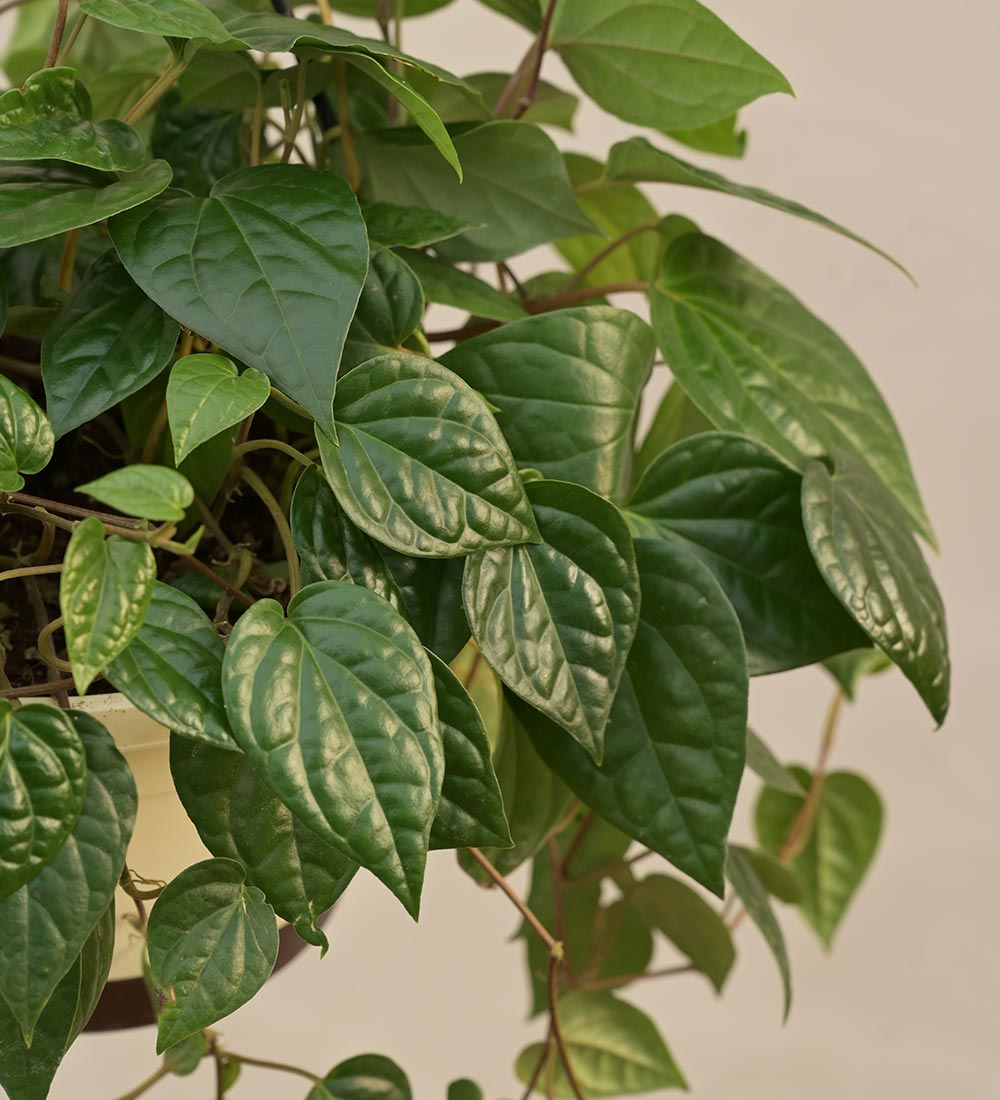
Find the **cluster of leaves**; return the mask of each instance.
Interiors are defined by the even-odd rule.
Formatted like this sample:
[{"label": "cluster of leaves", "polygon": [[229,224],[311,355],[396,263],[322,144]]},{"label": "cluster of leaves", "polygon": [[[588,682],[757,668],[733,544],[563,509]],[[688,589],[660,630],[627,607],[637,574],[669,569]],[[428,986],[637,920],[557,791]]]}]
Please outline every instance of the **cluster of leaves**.
[{"label": "cluster of leaves", "polygon": [[[44,1098],[62,1057],[91,1014],[107,976],[137,797],[129,769],[100,723],[70,705],[69,692],[117,691],[170,731],[172,781],[210,856],[163,887],[145,928],[163,1076],[215,1057],[219,1097],[258,1059],[226,1052],[210,1027],[258,993],[276,963],[279,918],[324,952],[321,918],[365,867],[417,917],[428,852],[454,848],[471,876],[499,885],[522,911],[534,1010],[549,1014],[547,1038],[516,1061],[527,1088],[581,1099],[685,1085],[654,1023],[616,991],[651,974],[700,971],[720,990],[735,959],[732,930],[748,914],[773,951],[790,1007],[789,959],[771,900],[795,905],[828,945],[878,845],[881,802],[861,776],[826,770],[835,712],[815,771],[784,767],[746,726],[749,677],[824,662],[849,698],[864,674],[895,663],[941,723],[950,682],[943,608],[917,540],[935,541],[899,433],[870,375],[848,346],[786,288],[681,215],[656,212],[640,182],[708,189],[785,212],[873,246],[805,206],[683,160],[663,142],[737,158],[746,144],[735,113],[760,95],[791,90],[776,68],[695,0],[484,0],[532,35],[516,71],[460,77],[402,51],[403,19],[445,7],[450,0],[322,0],[316,9],[242,0],[54,0],[25,6],[5,66],[14,87],[0,96],[0,483],[4,581],[37,619],[37,644],[8,652],[0,689],[0,1079],[12,1100]],[[548,131],[571,126],[577,99],[540,78],[549,49],[600,107],[662,136],[622,141],[601,161],[560,153]],[[406,1075],[386,1059],[366,1054],[312,1080],[311,1098],[410,1097]],[[764,779],[753,848],[728,843],[733,807],[747,766]],[[636,425],[658,352],[674,378],[640,444]],[[559,267],[522,281],[509,261],[537,245],[554,245]],[[424,328],[430,304],[469,315],[451,332]],[[637,290],[648,297],[650,322],[608,300]],[[339,11],[373,18],[371,38],[340,28]],[[504,876],[530,863],[530,896],[520,899]],[[661,940],[684,960],[662,972],[649,967]],[[674,868],[640,877],[636,864],[650,857]],[[482,1096],[464,1079],[448,1090],[451,1100]]]}]

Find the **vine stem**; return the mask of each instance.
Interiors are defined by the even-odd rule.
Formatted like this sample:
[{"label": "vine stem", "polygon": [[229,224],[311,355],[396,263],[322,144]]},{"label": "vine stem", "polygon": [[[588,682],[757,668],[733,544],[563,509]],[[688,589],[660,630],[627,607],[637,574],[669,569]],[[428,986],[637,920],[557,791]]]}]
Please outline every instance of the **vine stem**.
[{"label": "vine stem", "polygon": [[799,854],[807,841],[812,823],[818,808],[824,785],[826,773],[834,743],[845,696],[838,687],[827,711],[819,753],[807,795],[779,852],[779,858],[783,861],[789,861]]},{"label": "vine stem", "polygon": [[61,257],[58,278],[59,289],[64,292],[68,292],[71,287],[76,256],[81,233],[81,228],[76,228],[67,232]]},{"label": "vine stem", "polygon": [[232,453],[234,458],[240,457],[258,450],[269,449],[278,451],[290,457],[306,468],[314,465],[313,461],[296,448],[280,440],[267,438],[268,439],[255,439],[235,446]]},{"label": "vine stem", "polygon": [[245,468],[241,470],[241,478],[255,493],[269,512],[278,532],[288,565],[290,594],[294,596],[301,588],[301,578],[299,560],[293,537],[287,520],[277,500],[262,479],[250,469]]},{"label": "vine stem", "polygon": [[59,0],[55,23],[48,51],[42,68],[51,68],[55,66],[61,47],[68,11],[68,0]]},{"label": "vine stem", "polygon": [[[537,92],[544,55],[548,45],[548,39],[557,0],[549,0],[541,27],[522,59],[508,81],[494,107],[493,114],[494,119],[504,119],[517,97],[517,104],[512,118],[520,118],[530,106]],[[523,92],[519,91],[527,78],[528,83]]]},{"label": "vine stem", "polygon": [[160,75],[149,88],[123,116],[123,121],[133,126],[138,123],[159,100],[187,67],[187,62],[177,61],[170,64]]},{"label": "vine stem", "polygon": [[172,1072],[165,1062],[149,1077],[133,1089],[119,1097],[118,1100],[134,1100],[144,1094],[161,1080]]},{"label": "vine stem", "polygon": [[540,80],[540,76],[546,50],[547,50],[553,17],[558,0],[549,0],[538,36],[529,85],[519,100],[513,119],[520,119],[531,106],[536,96]]},{"label": "vine stem", "polygon": [[307,59],[299,61],[296,83],[296,101],[284,138],[284,144],[281,159],[282,164],[288,163],[295,146],[296,139],[302,124],[306,103],[306,84],[309,63]]},{"label": "vine stem", "polygon": [[688,963],[664,968],[659,970],[638,972],[632,974],[586,980],[580,981],[580,988],[588,991],[609,990],[621,987],[634,981],[674,976],[694,972],[698,969],[692,964]]},{"label": "vine stem", "polygon": [[36,696],[54,695],[74,689],[75,684],[72,678],[65,678],[59,680],[49,681],[42,684],[35,684],[18,687],[6,688],[0,691],[0,698],[9,699],[18,699]]},{"label": "vine stem", "polygon": [[658,228],[658,224],[654,222],[648,222],[634,227],[603,248],[578,270],[562,290],[570,291],[581,285],[588,275],[592,273],[602,263],[619,249],[636,238],[648,232],[655,232]]},{"label": "vine stem", "polygon": [[350,105],[348,91],[346,64],[340,57],[334,60],[336,79],[337,108],[341,131],[340,136],[345,162],[346,178],[352,190],[358,192],[361,180],[361,171],[354,140],[353,130],[350,119]]},{"label": "vine stem", "polygon": [[60,66],[64,65],[84,26],[89,18],[87,12],[80,12],[72,29],[56,60],[56,66]]},{"label": "vine stem", "polygon": [[304,1077],[315,1083],[321,1083],[323,1078],[301,1067],[269,1060],[260,1059],[224,1050],[219,1050],[219,1057],[227,1057],[242,1064],[259,1068],[288,1073]]},{"label": "vine stem", "polygon": [[507,879],[500,873],[478,848],[472,847],[467,850],[491,879],[511,901],[541,940],[550,954],[560,953],[560,946],[557,940],[552,936],[527,904],[511,886]]},{"label": "vine stem", "polygon": [[45,565],[39,565],[27,566],[8,570],[0,573],[0,583],[16,579],[39,575],[60,573],[63,567],[62,564],[47,564]]}]

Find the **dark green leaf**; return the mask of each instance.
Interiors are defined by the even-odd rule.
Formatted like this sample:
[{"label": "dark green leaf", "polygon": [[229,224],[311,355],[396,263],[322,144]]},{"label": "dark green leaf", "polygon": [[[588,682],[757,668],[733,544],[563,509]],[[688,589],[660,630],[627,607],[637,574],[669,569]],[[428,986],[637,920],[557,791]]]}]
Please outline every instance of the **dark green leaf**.
[{"label": "dark green leaf", "polygon": [[51,459],[54,446],[54,433],[47,416],[31,397],[4,375],[0,375],[0,492],[13,492],[23,487],[24,480],[20,473],[36,473],[45,467]]},{"label": "dark green leaf", "polygon": [[54,858],[72,831],[83,805],[87,782],[85,749],[75,728],[63,711],[47,705],[17,706],[0,699],[0,899],[4,898],[29,880]]},{"label": "dark green leaf", "polygon": [[316,920],[344,893],[358,866],[296,818],[261,778],[251,761],[241,753],[224,752],[213,746],[173,735],[170,746],[170,769],[177,792],[208,851],[214,856],[236,860],[245,868],[248,883],[258,888],[279,916],[294,926],[298,935],[325,952],[329,945]]},{"label": "dark green leaf", "polygon": [[603,756],[605,726],[635,633],[639,615],[639,580],[628,526],[614,505],[579,485],[554,481],[535,481],[525,486],[544,543],[489,550],[469,557],[465,567],[464,602],[475,639],[488,662],[512,691],[565,729],[599,762]]},{"label": "dark green leaf", "polygon": [[[341,11],[352,15],[373,17],[378,13],[381,0],[331,0],[331,5],[334,10]],[[448,5],[453,0],[406,0],[405,7],[402,11],[406,18],[427,14]]]},{"label": "dark green leaf", "polygon": [[207,195],[216,183],[243,165],[241,137],[244,122],[242,113],[217,109],[185,108],[180,105],[180,93],[174,90],[160,103],[155,119],[150,141],[152,154],[171,164],[175,186],[197,195]]},{"label": "dark green leaf", "polygon": [[541,8],[538,0],[479,0],[491,9],[507,16],[531,31],[539,31],[542,20]]},{"label": "dark green leaf", "polygon": [[224,1018],[251,999],[261,988],[273,969],[278,949],[278,931],[274,913],[258,889],[247,884],[243,866],[229,859],[209,859],[187,868],[164,888],[150,914],[147,938],[151,979],[159,1005],[156,1053],[160,1053],[190,1035]]},{"label": "dark green leaf", "polygon": [[371,360],[341,378],[335,408],[339,445],[317,429],[317,438],[325,472],[343,510],[362,530],[400,552],[433,557],[455,556],[494,546],[510,545],[538,539],[536,523],[506,442],[484,399],[455,374],[435,362],[418,355],[394,354]]},{"label": "dark green leaf", "polygon": [[124,29],[150,34],[183,39],[205,39],[217,43],[226,43],[232,37],[206,5],[196,0],[81,0],[81,10],[90,17]]},{"label": "dark green leaf", "polygon": [[126,515],[154,520],[178,522],[183,519],[186,511],[193,503],[194,493],[191,485],[183,475],[166,467],[143,464],[136,464],[117,469],[93,481],[78,486],[76,490]]},{"label": "dark green leaf", "polygon": [[[331,173],[318,173],[302,165],[266,165],[236,171],[214,187],[209,198],[173,197],[114,220],[110,225],[113,241],[128,271],[150,297],[181,322],[238,359],[265,372],[272,381],[311,412],[324,429],[332,432],[332,402],[340,354],[367,270],[368,248],[364,222],[349,186]],[[226,279],[217,278],[220,251],[226,256]]]},{"label": "dark green leaf", "polygon": [[87,761],[87,784],[83,807],[71,833],[57,854],[28,882],[0,902],[0,997],[17,1021],[29,1044],[35,1024],[61,981],[77,959],[89,935],[108,910],[124,863],[126,849],[133,829],[137,803],[135,785],[130,769],[105,728],[90,716],[78,711],[69,715],[85,746]]},{"label": "dark green leaf", "polygon": [[42,344],[41,362],[48,414],[58,437],[91,420],[144,387],[168,365],[178,339],[179,325],[141,292],[111,250],[94,263],[45,334]]},{"label": "dark green leaf", "polygon": [[635,456],[633,472],[633,486],[639,483],[646,471],[655,459],[675,443],[694,435],[713,430],[713,425],[697,408],[676,383],[671,383],[661,399],[648,430]]},{"label": "dark green leaf", "polygon": [[751,674],[762,674],[805,665],[864,643],[864,637],[834,599],[813,560],[801,519],[802,477],[767,448],[746,437],[710,431],[681,441],[653,461],[628,503],[627,517],[637,533],[677,540],[711,567],[739,616],[746,643]]},{"label": "dark green leaf", "polygon": [[90,121],[90,105],[86,95],[76,84],[74,69],[60,67],[44,69],[30,76],[21,88],[14,88],[0,95],[0,161],[27,161],[53,159],[110,171],[131,171],[139,168],[146,158],[145,143],[131,126],[116,119],[95,123]]},{"label": "dark green leaf", "polygon": [[651,297],[651,316],[660,350],[681,385],[705,415],[720,428],[749,435],[766,444],[801,471],[811,459],[846,449],[871,468],[899,500],[915,529],[931,542],[933,537],[900,436],[885,402],[861,362],[839,337],[786,290],[721,243],[706,236],[690,234],[676,239],[667,251]]},{"label": "dark green leaf", "polygon": [[443,212],[417,207],[398,206],[390,203],[370,203],[361,208],[367,227],[370,241],[388,247],[422,248],[450,238],[480,226]]},{"label": "dark green leaf", "polygon": [[335,1066],[326,1077],[311,1090],[306,1100],[412,1100],[412,1093],[406,1073],[388,1057],[374,1054],[366,1054],[351,1058]]},{"label": "dark green leaf", "polygon": [[407,263],[420,280],[427,300],[464,310],[474,315],[494,320],[511,321],[524,317],[526,312],[517,302],[481,279],[438,258],[417,252],[411,252],[407,254]]},{"label": "dark green leaf", "polygon": [[587,754],[536,713],[517,707],[538,752],[584,803],[616,827],[660,854],[721,897],[726,838],[744,764],[748,681],[739,622],[715,579],[699,559],[676,543],[641,539],[635,543],[642,590],[640,624],[608,723],[604,764],[598,768]]},{"label": "dark green leaf", "polygon": [[346,855],[372,870],[397,896],[412,915],[417,915],[431,826],[438,806],[444,767],[432,672],[428,657],[411,628],[385,601],[361,586],[329,580],[308,586],[292,599],[286,618],[275,600],[261,600],[241,616],[232,633],[224,658],[223,681],[227,712],[237,739],[269,786],[299,819]]},{"label": "dark green leaf", "polygon": [[861,683],[868,677],[880,674],[892,667],[892,662],[888,656],[879,649],[867,648],[836,655],[823,662],[826,670],[837,682],[850,702],[854,702]]},{"label": "dark green leaf", "polygon": [[370,359],[402,349],[402,344],[420,325],[424,308],[423,293],[420,282],[404,260],[386,248],[376,246],[371,253],[368,273],[347,338],[341,363],[341,371],[346,371]]},{"label": "dark green leaf", "polygon": [[794,776],[775,756],[769,747],[752,729],[747,729],[746,766],[752,770],[768,785],[785,792],[795,795],[804,794],[804,790]]},{"label": "dark green leaf", "polygon": [[163,1058],[164,1063],[175,1076],[188,1076],[196,1070],[204,1057],[210,1053],[208,1042],[205,1031],[199,1031],[181,1041],[165,1051]]},{"label": "dark green leaf", "polygon": [[[830,948],[836,931],[874,856],[880,838],[883,816],[881,801],[877,793],[865,779],[855,773],[835,772],[825,776],[815,817],[805,845],[789,863],[802,886],[804,896],[799,906],[826,948]],[[756,829],[761,848],[776,855],[780,852],[799,814],[804,798],[766,787],[761,793],[756,809]],[[805,769],[796,767],[792,772],[805,788],[811,784],[811,777]]]},{"label": "dark green leaf", "polygon": [[[487,120],[492,117],[493,111],[510,79],[510,74],[495,72],[484,72],[469,75],[464,78],[465,84],[480,94],[481,99],[472,95],[464,88],[438,83],[431,85],[429,80],[421,79],[417,84],[445,123]],[[532,101],[520,117],[527,121],[561,128],[572,132],[574,118],[579,102],[577,97],[543,80],[539,80]]]},{"label": "dark green leaf", "polygon": [[697,0],[575,0],[559,5],[550,40],[582,89],[602,108],[629,122],[666,131],[699,127],[717,121],[764,94],[792,91],[783,75]]},{"label": "dark green leaf", "polygon": [[622,496],[630,476],[632,438],[640,397],[652,365],[653,343],[648,325],[632,313],[608,306],[588,306],[527,318],[460,344],[441,359],[499,410],[498,421],[519,464],[540,470],[546,477],[576,482],[603,496]]},{"label": "dark green leaf", "polygon": [[447,1100],[485,1100],[482,1088],[475,1082],[467,1078],[461,1078],[451,1082],[448,1087],[446,1096]]},{"label": "dark green leaf", "polygon": [[171,172],[166,162],[154,160],[138,170],[119,177],[91,169],[54,162],[36,162],[0,165],[0,249],[35,241],[97,222],[138,205],[162,192],[170,184]]}]

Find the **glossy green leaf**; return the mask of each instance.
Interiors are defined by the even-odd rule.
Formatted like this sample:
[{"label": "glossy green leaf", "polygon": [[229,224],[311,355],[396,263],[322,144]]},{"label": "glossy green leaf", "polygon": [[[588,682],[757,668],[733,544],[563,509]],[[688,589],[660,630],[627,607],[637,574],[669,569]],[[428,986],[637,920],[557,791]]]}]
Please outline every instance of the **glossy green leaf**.
[{"label": "glossy green leaf", "polygon": [[706,563],[716,576],[741,619],[751,674],[769,673],[808,664],[864,643],[864,637],[830,592],[814,562],[803,527],[801,509],[802,477],[767,448],[746,437],[711,431],[682,440],[653,461],[628,503],[627,517],[637,533],[677,540]]},{"label": "glossy green leaf", "polygon": [[484,551],[467,559],[463,597],[473,634],[485,658],[511,690],[569,732],[598,763],[603,756],[605,726],[636,630],[639,616],[639,578],[627,524],[612,504],[577,484],[541,480],[526,485],[543,543]]},{"label": "glossy green leaf", "polygon": [[205,613],[190,596],[173,587],[157,581],[153,584],[151,600],[141,628],[124,650],[106,668],[105,675],[114,688],[124,694],[132,704],[159,724],[176,733],[208,742],[222,749],[236,750],[225,713],[221,679],[223,643]]},{"label": "glossy green leaf", "polygon": [[146,464],[136,464],[117,469],[95,480],[78,486],[76,490],[126,515],[160,521],[181,521],[194,499],[194,492],[188,480],[174,469]]},{"label": "glossy green leaf", "polygon": [[299,935],[325,953],[329,942],[316,921],[343,894],[359,866],[297,819],[260,777],[250,759],[241,753],[224,752],[212,745],[173,735],[170,746],[170,767],[176,791],[207,849],[215,856],[235,860],[245,868],[248,883],[261,891],[278,916],[292,924]]},{"label": "glossy green leaf", "polygon": [[417,915],[431,826],[438,806],[443,775],[443,753],[430,660],[409,625],[381,598],[359,586],[337,581],[313,583],[292,598],[286,617],[275,600],[261,600],[239,618],[228,643],[222,672],[227,712],[237,739],[266,782],[297,817],[349,857],[369,868],[393,891],[412,915]]},{"label": "glossy green leaf", "polygon": [[861,683],[867,678],[884,672],[893,667],[893,663],[889,657],[877,648],[865,648],[851,651],[832,657],[823,662],[825,669],[837,682],[850,702],[855,702]]},{"label": "glossy green leaf", "polygon": [[676,383],[671,383],[660,402],[641,445],[636,452],[633,469],[633,485],[637,485],[653,461],[675,443],[694,435],[713,430],[713,425],[699,410]]},{"label": "glossy green leaf", "polygon": [[59,162],[31,162],[19,164],[0,164],[0,249],[35,241],[97,222],[138,205],[162,192],[170,184],[171,172],[166,162],[154,160],[138,170],[119,177],[80,166],[65,165]]},{"label": "glossy green leaf", "polygon": [[[855,773],[835,772],[825,776],[817,810],[804,848],[789,862],[802,886],[804,895],[800,905],[803,914],[816,931],[825,947],[830,949],[835,934],[876,852],[881,834],[883,815],[881,801],[877,793],[865,779]],[[755,817],[758,841],[765,851],[778,855],[801,809],[803,798],[765,787],[758,800]],[[810,786],[811,778],[806,769],[796,767],[792,772],[804,787]]]},{"label": "glossy green leaf", "polygon": [[[559,1018],[570,1062],[584,1095],[593,1098],[611,1097],[674,1088],[687,1089],[686,1082],[652,1020],[640,1010],[607,992],[576,991],[560,999]],[[554,1049],[550,1050],[552,1094],[560,1100],[572,1100],[575,1094]],[[517,1059],[516,1074],[524,1083],[529,1080],[542,1052],[541,1043],[526,1048]],[[539,1087],[544,1088],[546,1072],[542,1071]]]},{"label": "glossy green leaf", "polygon": [[740,625],[719,584],[698,558],[677,543],[640,538],[635,545],[642,590],[640,624],[608,723],[604,764],[598,768],[586,753],[537,713],[517,707],[539,754],[585,804],[613,825],[655,851],[721,897],[726,840],[744,764],[748,682]]},{"label": "glossy green leaf", "polygon": [[49,420],[44,412],[28,394],[4,375],[0,375],[0,492],[14,492],[24,485],[23,473],[36,473],[45,467],[51,459],[54,447],[54,434]]},{"label": "glossy green leaf", "polygon": [[125,649],[142,625],[151,599],[157,566],[149,543],[128,540],[120,536],[106,538],[101,520],[89,516],[75,528],[65,552],[59,597],[66,643],[77,691],[82,695],[97,675]]},{"label": "glossy green leaf", "polygon": [[83,744],[74,726],[60,709],[45,705],[16,707],[6,700],[0,700],[0,899],[4,898],[29,880],[54,858],[72,831],[83,805],[86,788],[86,756]]},{"label": "glossy green leaf", "polygon": [[26,161],[54,159],[108,171],[131,171],[140,167],[146,158],[145,144],[137,132],[126,123],[115,119],[94,123],[90,121],[90,107],[86,94],[77,87],[74,69],[61,67],[44,69],[30,76],[22,87],[11,89],[0,96],[0,161]]},{"label": "glossy green leaf", "polygon": [[784,792],[795,795],[804,794],[804,790],[789,769],[782,765],[767,744],[751,729],[747,729],[746,766],[768,785]]},{"label": "glossy green leaf", "polygon": [[440,802],[431,832],[430,845],[431,849],[499,846],[512,846],[501,793],[491,759],[491,748],[483,720],[474,702],[460,680],[441,659],[430,654],[444,751],[444,776]]},{"label": "glossy green leaf", "polygon": [[357,142],[363,173],[362,190],[369,199],[401,205],[429,206],[446,210],[449,214],[485,226],[440,243],[438,253],[450,260],[501,260],[517,255],[536,245],[594,229],[573,196],[560,154],[549,137],[536,125],[520,121],[493,121],[455,133],[455,147],[465,174],[461,184],[433,147],[406,129],[361,136]]},{"label": "glossy green leaf", "polygon": [[196,0],[81,0],[81,10],[90,17],[123,29],[181,39],[204,39],[216,43],[227,43],[232,36],[206,5]]},{"label": "glossy green leaf", "polygon": [[735,959],[735,950],[729,929],[713,907],[698,893],[679,879],[663,875],[653,875],[644,879],[630,891],[629,896],[647,923],[673,943],[689,960],[693,967],[707,976],[717,992],[721,991]]},{"label": "glossy green leaf", "polygon": [[783,934],[769,902],[767,891],[754,866],[741,849],[734,846],[729,849],[726,868],[728,877],[735,893],[749,916],[757,926],[774,957],[781,976],[784,998],[783,1019],[787,1019],[791,1007],[792,991],[790,965]]},{"label": "glossy green leaf", "polygon": [[741,157],[745,154],[748,136],[746,131],[739,128],[738,116],[734,114],[716,122],[694,129],[669,131],[668,136],[688,147],[722,156]]},{"label": "glossy green leaf", "polygon": [[381,554],[392,575],[401,598],[404,613],[424,645],[444,661],[452,661],[468,642],[471,634],[464,610],[462,596],[464,558],[434,559],[410,557],[382,547]]},{"label": "glossy green leaf", "polygon": [[190,1035],[224,1018],[251,999],[265,983],[276,961],[279,941],[275,914],[257,888],[247,884],[243,866],[229,859],[212,859],[195,864],[179,874],[162,891],[150,915],[147,937],[151,981],[159,1006],[156,1052],[160,1053]]},{"label": "glossy green leaf", "polygon": [[72,832],[57,854],[28,882],[0,902],[0,926],[5,931],[0,941],[0,997],[18,1022],[27,1043],[31,1044],[32,1032],[47,1003],[80,954],[88,937],[107,911],[119,880],[134,822],[137,803],[135,784],[130,770],[104,726],[88,715],[77,711],[69,715],[85,747],[87,762],[87,785],[83,806]]},{"label": "glossy green leaf", "polygon": [[224,430],[241,422],[264,405],[270,395],[271,386],[267,376],[252,367],[240,374],[232,361],[224,356],[213,354],[193,354],[179,359],[172,367],[166,391],[167,411],[176,462],[180,463],[198,447]]},{"label": "glossy green leaf", "polygon": [[937,588],[903,512],[896,500],[865,466],[848,453],[834,453],[834,472],[820,461],[808,465],[802,487],[802,508],[806,531],[814,557],[832,591],[871,640],[896,663],[918,691],[939,726],[948,712],[950,689],[950,665],[944,607]]},{"label": "glossy green leaf", "polygon": [[400,206],[389,203],[370,203],[360,208],[366,222],[370,241],[388,247],[422,248],[453,237],[480,226],[444,212],[420,207]]},{"label": "glossy green leaf", "polygon": [[308,1095],[307,1100],[412,1100],[412,1092],[406,1073],[394,1062],[385,1056],[374,1054],[364,1054],[345,1060],[333,1068],[322,1081],[317,1083]]},{"label": "glossy green leaf", "polygon": [[242,142],[244,123],[243,112],[206,108],[182,107],[179,93],[174,88],[160,103],[155,117],[150,142],[152,154],[172,165],[174,186],[197,195],[207,195],[218,181],[243,166]]},{"label": "glossy green leaf", "polygon": [[559,5],[550,40],[578,84],[602,108],[629,122],[666,131],[699,127],[717,121],[760,96],[776,92],[791,92],[790,84],[778,70],[696,0],[575,0]]},{"label": "glossy green leaf", "polygon": [[477,316],[500,321],[512,321],[526,316],[525,310],[514,300],[481,279],[436,257],[417,252],[410,252],[406,254],[407,263],[420,280],[427,300],[461,309]]},{"label": "glossy green leaf", "polygon": [[[349,186],[331,173],[318,173],[302,165],[267,165],[236,171],[214,187],[209,198],[173,197],[113,220],[110,227],[114,244],[131,275],[149,296],[183,324],[248,365],[262,370],[275,384],[309,410],[325,430],[332,431],[332,405],[337,365],[367,270],[368,248],[364,222]],[[226,256],[226,280],[218,279],[219,254]]]},{"label": "glossy green leaf", "polygon": [[[742,859],[750,866],[766,892],[781,901],[790,904],[797,904],[804,896],[802,886],[793,869],[775,856],[758,850],[730,844],[728,853],[738,852]],[[802,790],[796,782],[796,794]]]},{"label": "glossy green leaf", "polygon": [[347,338],[341,363],[341,371],[346,371],[370,359],[402,349],[402,344],[420,326],[424,309],[424,298],[420,282],[404,260],[385,247],[375,247],[371,254],[368,273]]},{"label": "glossy green leaf", "polygon": [[698,407],[717,427],[756,437],[801,471],[810,460],[844,449],[861,459],[900,501],[915,529],[931,542],[933,537],[901,438],[887,406],[867,371],[847,345],[783,287],[715,239],[693,234],[676,239],[667,251],[651,296],[651,316],[659,347],[678,381]]},{"label": "glossy green leaf", "polygon": [[320,429],[316,431],[324,469],[340,505],[355,524],[382,543],[401,552],[432,557],[455,556],[494,546],[510,545],[538,539],[536,523],[506,442],[484,399],[455,374],[435,362],[418,355],[393,354],[371,360],[342,377],[334,409],[340,444],[333,443]]},{"label": "glossy green leaf", "polygon": [[499,410],[497,419],[519,465],[540,470],[546,477],[576,482],[603,496],[621,496],[630,476],[632,438],[640,397],[652,365],[653,343],[648,325],[632,313],[608,306],[586,306],[528,318],[461,343],[441,359]]},{"label": "glossy green leaf", "polygon": [[156,378],[169,362],[179,335],[179,325],[142,292],[118,261],[113,251],[109,251],[92,265],[45,334],[42,344],[41,363],[48,415],[58,438],[100,415]]}]

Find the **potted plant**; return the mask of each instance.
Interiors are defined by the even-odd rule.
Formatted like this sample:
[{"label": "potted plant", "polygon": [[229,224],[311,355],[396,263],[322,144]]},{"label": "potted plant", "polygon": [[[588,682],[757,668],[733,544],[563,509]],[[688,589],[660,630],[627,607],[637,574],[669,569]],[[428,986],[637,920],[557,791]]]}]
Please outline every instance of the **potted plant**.
[{"label": "potted plant", "polygon": [[[849,347],[785,287],[680,213],[653,209],[642,182],[719,191],[869,242],[805,207],[688,159],[701,153],[738,159],[746,141],[736,113],[761,95],[791,91],[780,71],[695,0],[484,0],[527,29],[527,51],[511,73],[460,76],[404,52],[406,20],[447,6],[449,0],[160,0],[41,0],[20,8],[0,104],[0,1080],[11,1100],[44,1098],[63,1055],[90,1018],[110,975],[145,982],[163,1063],[131,1096],[210,1057],[222,1097],[246,1067],[284,1068],[309,1079],[310,1097],[410,1096],[405,1074],[384,1056],[360,1055],[320,1074],[229,1050],[217,1025],[265,985],[285,937],[326,950],[322,919],[360,869],[375,875],[416,919],[428,852],[454,848],[464,869],[520,910],[533,1008],[547,1023],[515,1067],[527,1090],[581,1099],[684,1086],[684,1078],[654,1022],[626,999],[662,939],[719,990],[732,966],[734,930],[749,916],[774,952],[788,1012],[792,981],[775,903],[793,905],[828,946],[878,846],[882,804],[867,779],[826,766],[840,709],[865,675],[896,664],[941,724],[948,708],[949,671],[943,608],[918,541],[936,545],[901,438],[872,378]],[[814,767],[786,767],[746,725],[749,677],[822,662],[836,689]],[[560,153],[553,135],[571,126],[577,97],[542,78],[551,51],[598,106],[650,133],[617,143],[601,161]],[[747,768],[762,780],[754,839],[728,837],[733,807]],[[673,377],[639,441],[640,401],[658,363]],[[559,258],[551,271],[524,279],[515,257],[547,243]],[[369,38],[338,26],[342,13],[371,18]],[[429,305],[453,306],[465,320],[445,329]],[[647,299],[649,320],[619,305],[633,291]],[[472,1081],[458,1080],[452,1100],[480,1096]],[[530,864],[527,891],[507,878]]]}]

